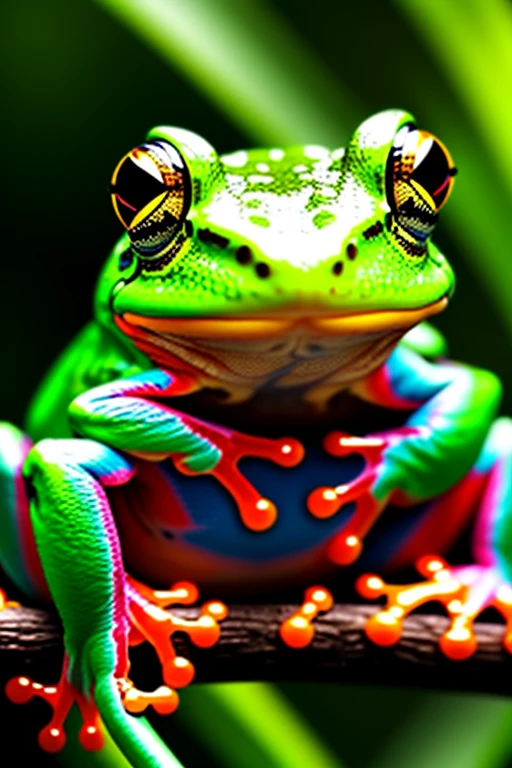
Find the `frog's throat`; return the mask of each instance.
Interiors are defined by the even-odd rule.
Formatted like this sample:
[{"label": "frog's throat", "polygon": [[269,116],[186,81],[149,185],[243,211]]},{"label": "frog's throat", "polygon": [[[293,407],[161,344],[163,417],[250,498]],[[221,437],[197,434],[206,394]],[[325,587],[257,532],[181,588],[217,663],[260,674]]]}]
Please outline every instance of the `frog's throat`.
[{"label": "frog's throat", "polygon": [[418,309],[396,310],[388,310],[339,315],[302,317],[298,316],[237,318],[215,317],[202,318],[172,317],[151,317],[125,312],[121,318],[130,325],[160,333],[168,333],[183,337],[229,339],[265,339],[282,336],[299,326],[323,335],[349,335],[400,330],[407,330],[429,317],[443,311],[448,302],[448,298],[444,297],[439,300]]},{"label": "frog's throat", "polygon": [[229,393],[230,402],[242,402],[266,387],[274,389],[304,387],[312,394],[318,389],[324,402],[327,397],[350,386],[355,381],[360,380],[381,365],[401,338],[412,326],[443,309],[447,302],[445,298],[419,309],[325,316],[314,315],[230,318],[154,318],[129,313],[113,316],[118,328],[154,363],[171,370],[187,373],[195,380],[198,388],[220,388]]}]

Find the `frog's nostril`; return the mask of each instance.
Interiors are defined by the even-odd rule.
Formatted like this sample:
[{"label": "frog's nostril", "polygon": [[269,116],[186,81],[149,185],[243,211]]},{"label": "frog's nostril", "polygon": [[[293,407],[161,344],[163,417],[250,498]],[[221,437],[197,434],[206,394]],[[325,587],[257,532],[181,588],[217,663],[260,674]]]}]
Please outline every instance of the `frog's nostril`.
[{"label": "frog's nostril", "polygon": [[333,264],[332,271],[334,275],[338,276],[342,273],[343,269],[343,264],[341,261],[337,261]]},{"label": "frog's nostril", "polygon": [[238,262],[243,265],[249,264],[252,259],[252,253],[249,247],[244,245],[239,247],[236,252],[236,258]]},{"label": "frog's nostril", "polygon": [[265,278],[269,276],[271,272],[270,268],[267,263],[262,262],[258,262],[255,266],[255,268],[257,275],[261,278]]},{"label": "frog's nostril", "polygon": [[354,260],[356,258],[357,254],[357,248],[355,244],[353,243],[349,243],[346,249],[347,256],[350,260]]}]

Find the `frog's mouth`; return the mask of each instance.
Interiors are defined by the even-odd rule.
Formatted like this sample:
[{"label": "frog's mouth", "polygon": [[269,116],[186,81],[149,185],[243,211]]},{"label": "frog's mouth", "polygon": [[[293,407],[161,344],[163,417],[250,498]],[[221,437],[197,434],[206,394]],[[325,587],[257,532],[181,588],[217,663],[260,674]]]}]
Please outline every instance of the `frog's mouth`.
[{"label": "frog's mouth", "polygon": [[383,363],[403,335],[412,327],[426,318],[442,311],[448,302],[447,296],[422,308],[411,310],[377,311],[365,313],[323,316],[313,314],[238,318],[216,317],[202,318],[166,317],[149,317],[131,313],[114,315],[117,326],[136,346],[155,363],[169,369],[188,373],[202,386],[222,389],[230,394],[230,402],[241,401],[266,388],[311,387],[329,379],[338,391],[363,377]]},{"label": "frog's mouth", "polygon": [[131,336],[130,329],[142,329],[159,334],[170,334],[177,337],[235,340],[267,339],[284,336],[299,327],[314,335],[337,336],[382,333],[402,330],[406,331],[427,318],[443,311],[449,302],[446,296],[437,301],[417,309],[371,311],[362,313],[323,316],[319,315],[304,316],[296,315],[236,318],[218,317],[193,318],[181,317],[152,317],[127,312],[120,316],[116,316],[116,322],[123,331]]}]

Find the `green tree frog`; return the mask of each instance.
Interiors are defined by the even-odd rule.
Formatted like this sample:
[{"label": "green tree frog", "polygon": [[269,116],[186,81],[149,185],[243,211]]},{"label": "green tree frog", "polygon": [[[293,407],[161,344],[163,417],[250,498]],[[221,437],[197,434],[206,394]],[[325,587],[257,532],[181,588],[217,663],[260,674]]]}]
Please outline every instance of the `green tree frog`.
[{"label": "green tree frog", "polygon": [[[494,374],[445,359],[444,341],[425,321],[445,309],[455,288],[452,268],[430,239],[442,207],[449,198],[456,171],[447,148],[404,111],[390,110],[371,117],[356,129],[344,150],[313,146],[255,149],[220,156],[204,138],[180,128],[159,127],[118,163],[111,182],[112,205],[125,230],[98,279],[94,317],[52,368],[30,406],[26,435],[6,422],[0,426],[0,561],[7,574],[29,595],[53,600],[65,630],[65,659],[60,682],[50,689],[23,677],[8,682],[7,693],[17,703],[38,695],[52,704],[54,716],[38,738],[43,749],[56,752],[65,744],[64,719],[75,700],[84,719],[79,741],[91,752],[101,747],[99,716],[129,763],[138,768],[179,765],[170,751],[132,714],[152,705],[160,712],[172,712],[179,702],[176,690],[191,682],[192,664],[174,652],[172,633],[184,630],[201,648],[216,643],[230,596],[262,595],[281,586],[307,590],[305,604],[281,626],[282,641],[298,649],[311,640],[311,617],[331,604],[324,583],[356,560],[363,571],[405,566],[417,561],[423,580],[399,588],[370,573],[360,577],[357,588],[365,597],[387,595],[387,605],[368,622],[367,635],[382,646],[398,641],[403,617],[418,604],[434,599],[443,602],[451,620],[440,647],[451,658],[464,658],[476,649],[472,621],[487,605],[495,605],[507,619],[505,646],[512,651],[512,509],[512,421],[496,418],[502,387]],[[163,684],[154,692],[139,692],[129,678],[128,648],[144,640],[155,646],[162,666]],[[451,568],[438,554],[449,549],[471,517],[475,518],[474,563]],[[199,587],[207,600],[197,621],[184,621],[165,608],[196,601]]]}]

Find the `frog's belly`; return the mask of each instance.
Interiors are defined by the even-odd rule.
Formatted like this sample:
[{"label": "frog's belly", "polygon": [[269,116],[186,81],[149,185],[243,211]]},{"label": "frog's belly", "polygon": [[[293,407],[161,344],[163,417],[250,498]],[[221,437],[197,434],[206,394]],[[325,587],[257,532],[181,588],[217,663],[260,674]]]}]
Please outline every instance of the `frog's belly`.
[{"label": "frog's belly", "polygon": [[[305,460],[297,468],[285,469],[260,459],[243,459],[239,467],[263,496],[272,500],[278,508],[278,519],[271,529],[256,534],[242,523],[235,503],[230,495],[214,478],[207,476],[184,476],[175,469],[170,461],[157,464],[141,463],[136,477],[126,486],[109,490],[121,538],[125,562],[129,571],[156,585],[167,585],[177,580],[192,580],[204,588],[222,590],[222,594],[237,592],[263,591],[327,577],[333,570],[326,557],[326,547],[331,538],[346,522],[355,507],[352,503],[329,519],[317,519],[308,512],[305,501],[311,490],[318,486],[335,486],[348,481],[361,471],[362,461],[358,458],[339,460],[325,454],[316,440],[307,447]],[[429,512],[425,506],[404,510],[388,510],[367,538],[363,555],[357,565],[366,570],[384,569],[395,560],[405,561],[403,556]]]}]

